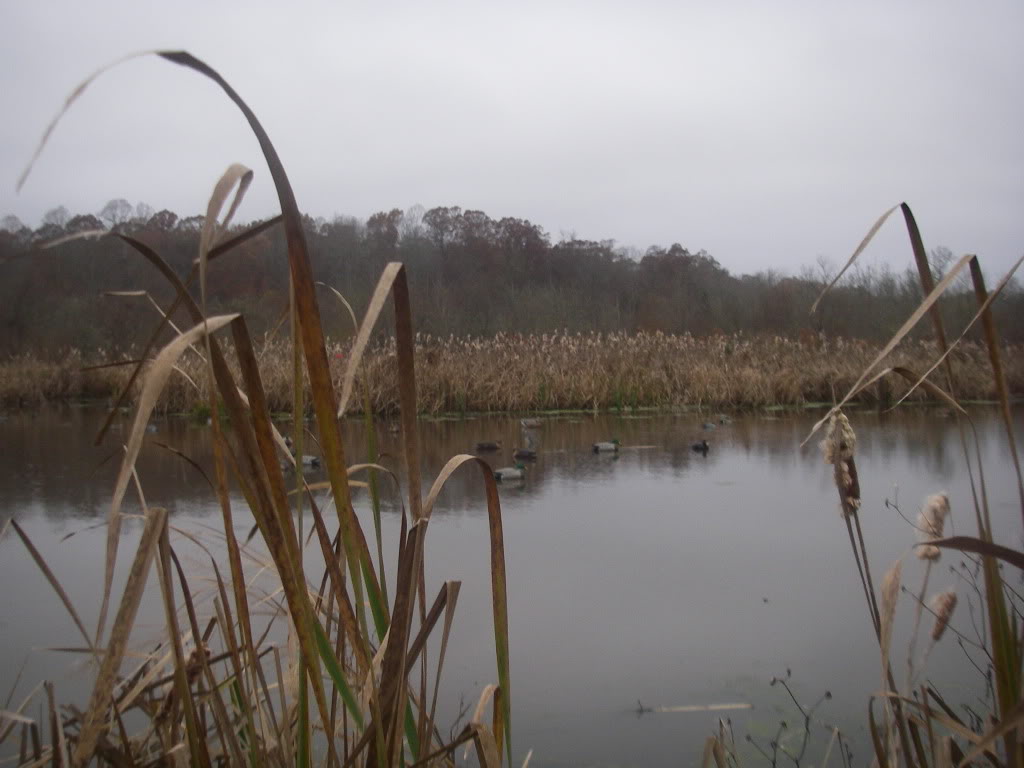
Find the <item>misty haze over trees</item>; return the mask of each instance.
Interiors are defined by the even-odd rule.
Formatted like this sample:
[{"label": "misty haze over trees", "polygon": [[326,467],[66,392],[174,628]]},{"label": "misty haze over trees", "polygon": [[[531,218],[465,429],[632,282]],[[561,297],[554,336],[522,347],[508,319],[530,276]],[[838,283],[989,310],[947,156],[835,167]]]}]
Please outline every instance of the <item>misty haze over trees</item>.
[{"label": "misty haze over trees", "polygon": [[[887,338],[921,301],[917,277],[912,270],[857,268],[844,278],[817,316],[807,314],[812,302],[837,268],[822,260],[791,277],[770,270],[753,275],[732,275],[704,250],[692,252],[676,242],[668,247],[652,246],[642,253],[616,247],[614,241],[590,241],[568,236],[556,242],[538,226],[514,216],[495,219],[476,209],[416,207],[377,213],[364,222],[347,217],[304,219],[315,277],[342,292],[361,314],[386,262],[400,260],[408,268],[415,326],[421,332],[436,335],[491,335],[497,332],[545,333],[558,329],[573,331],[658,331],[699,335],[736,332],[795,336],[816,333],[877,341]],[[65,348],[119,350],[144,343],[159,318],[145,297],[104,297],[109,291],[146,290],[166,308],[172,298],[165,281],[123,242],[110,238],[71,241],[49,250],[36,249],[38,243],[82,231],[102,229],[128,233],[152,247],[184,278],[196,255],[202,216],[185,216],[118,199],[108,202],[98,214],[72,214],[62,206],[48,211],[34,232],[12,215],[0,221],[0,354],[55,353]],[[255,334],[268,331],[280,318],[288,299],[288,266],[283,229],[275,226],[210,265],[208,276],[209,311],[242,311]],[[995,306],[998,323],[1005,341],[1024,341],[1024,292],[1013,282]],[[967,276],[956,291],[944,300],[943,309],[957,333],[977,308]],[[348,336],[351,324],[335,300],[321,301],[327,333]],[[954,260],[949,249],[937,248],[930,253],[938,277]],[[1001,275],[988,275],[990,290]]]}]

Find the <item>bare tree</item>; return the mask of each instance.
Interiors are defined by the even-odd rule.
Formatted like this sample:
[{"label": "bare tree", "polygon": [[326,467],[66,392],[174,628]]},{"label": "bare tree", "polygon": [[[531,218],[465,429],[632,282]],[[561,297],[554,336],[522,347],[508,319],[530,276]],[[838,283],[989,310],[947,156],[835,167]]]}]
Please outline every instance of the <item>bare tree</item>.
[{"label": "bare tree", "polygon": [[69,210],[62,205],[51,209],[46,212],[41,220],[43,224],[63,229],[70,217]]},{"label": "bare tree", "polygon": [[122,198],[109,200],[99,213],[99,217],[107,223],[113,229],[131,220],[133,211],[133,208],[129,202]]},{"label": "bare tree", "polygon": [[133,218],[134,221],[140,225],[144,225],[154,214],[154,209],[148,204],[144,202],[139,202],[135,207]]},{"label": "bare tree", "polygon": [[16,215],[5,215],[0,221],[0,230],[6,231],[12,233],[17,233],[26,227]]}]

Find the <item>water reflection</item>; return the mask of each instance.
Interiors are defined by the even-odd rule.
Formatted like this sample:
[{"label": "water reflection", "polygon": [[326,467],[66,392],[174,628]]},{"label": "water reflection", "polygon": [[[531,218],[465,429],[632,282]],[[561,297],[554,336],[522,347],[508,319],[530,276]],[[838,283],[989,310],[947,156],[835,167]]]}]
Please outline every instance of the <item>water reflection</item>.
[{"label": "water reflection", "polygon": [[[732,714],[737,733],[772,731],[784,702],[766,682],[792,667],[797,694],[813,701],[827,688],[835,695],[821,715],[862,737],[863,704],[878,682],[877,652],[827,467],[823,466],[815,441],[798,449],[815,418],[808,416],[745,416],[706,432],[701,414],[624,415],[550,416],[524,434],[519,418],[485,417],[420,422],[424,493],[451,455],[471,452],[480,440],[501,441],[502,450],[480,456],[492,468],[512,465],[512,449],[529,444],[539,452],[522,482],[501,485],[507,558],[516,752],[536,749],[532,764],[678,764],[681,755],[696,760],[715,717],[706,713],[635,715],[638,698],[647,706],[750,702],[756,708]],[[60,542],[61,536],[104,518],[129,420],[124,416],[101,448],[91,444],[103,416],[95,410],[65,407],[9,416],[0,426],[4,462],[0,465],[0,516],[18,515],[80,605],[89,605],[100,577],[103,543],[101,528]],[[852,412],[864,500],[862,518],[876,578],[911,545],[913,534],[883,502],[897,491],[904,510],[913,515],[925,494],[949,490],[959,531],[972,529],[957,423],[920,408],[893,413]],[[428,594],[449,578],[464,580],[441,695],[442,717],[454,718],[460,696],[470,701],[493,676],[485,506],[480,472],[465,470],[455,473],[438,500],[427,540]],[[203,475],[157,442],[174,446],[212,474],[208,428],[172,418],[157,420],[137,464],[148,503],[167,506],[182,529],[216,528],[220,513]],[[0,666],[0,689],[7,691],[28,648],[77,642],[47,586],[15,540],[0,541],[0,582],[22,587],[6,595],[4,616],[31,617],[31,622],[0,618],[0,641],[9,661]],[[1005,438],[994,410],[974,410],[997,533],[1011,543],[1021,538],[1015,484],[1005,460]],[[957,694],[973,698],[977,676],[954,644],[935,650],[930,670]],[[349,462],[365,461],[361,421],[350,420],[342,428]],[[390,562],[397,536],[399,503],[385,490],[385,551]],[[401,478],[400,439],[381,422],[380,450]],[[622,445],[616,454],[593,454],[592,443],[616,437]],[[26,682],[50,674],[51,655],[26,671]],[[922,573],[912,558],[905,563],[905,583],[919,584]],[[356,493],[356,509],[368,527],[366,494]],[[236,499],[237,528],[246,530],[251,521]],[[158,604],[143,620],[155,631],[161,621]],[[707,456],[691,449],[692,442],[705,438],[711,443]],[[905,643],[910,628],[897,624],[896,644]],[[943,567],[936,589],[954,586]]]}]

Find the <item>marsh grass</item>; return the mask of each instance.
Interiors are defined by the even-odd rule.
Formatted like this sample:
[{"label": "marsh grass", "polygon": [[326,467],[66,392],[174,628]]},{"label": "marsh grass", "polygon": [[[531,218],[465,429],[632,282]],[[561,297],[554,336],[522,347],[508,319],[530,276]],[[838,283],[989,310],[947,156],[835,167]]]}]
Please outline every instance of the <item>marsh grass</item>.
[{"label": "marsh grass", "polygon": [[[780,337],[727,336],[697,337],[654,333],[584,334],[555,333],[540,336],[504,334],[489,338],[415,336],[414,347],[418,413],[428,414],[495,411],[605,410],[691,406],[744,409],[832,402],[835,395],[850,388],[881,347],[844,339],[793,340]],[[78,397],[112,397],[124,388],[131,371],[130,363],[88,368],[77,351],[53,362],[23,356],[0,363],[0,403],[15,405]],[[370,345],[363,356],[361,377],[371,412],[380,415],[396,413],[400,405],[394,340],[386,339]],[[258,344],[258,356],[268,404],[274,413],[293,411],[291,344],[277,335]],[[998,396],[989,371],[986,345],[967,341],[958,346],[953,363],[955,389],[963,400],[995,400]],[[189,412],[209,398],[201,360],[194,355],[179,361],[179,374],[169,381],[157,404],[160,411]],[[939,354],[934,341],[912,341],[892,352],[886,364],[924,372]],[[908,394],[913,383],[902,379],[880,381],[856,395],[855,402],[873,405],[893,403]],[[1003,354],[1009,391],[1024,394],[1024,347],[1004,347]],[[328,341],[328,362],[333,380],[341,380],[351,352],[350,340]],[[348,413],[364,413],[367,401],[362,395],[349,405]],[[239,369],[231,350],[225,356],[233,373]],[[936,399],[922,390],[911,397]],[[310,403],[307,378],[304,402]]]},{"label": "marsh grass", "polygon": [[[341,440],[340,414],[360,367],[360,352],[349,355],[339,402],[297,205],[275,149],[254,114],[220,75],[186,52],[159,52],[155,55],[201,74],[217,83],[243,113],[261,146],[278,193],[286,237],[291,281],[290,339],[276,342],[280,353],[272,365],[253,343],[242,315],[206,315],[206,265],[268,224],[226,239],[229,224],[252,179],[252,172],[237,164],[229,166],[211,194],[195,266],[189,276],[177,276],[153,249],[121,233],[103,234],[121,239],[163,275],[175,292],[175,302],[160,317],[139,362],[102,369],[101,377],[118,374],[112,410],[131,401],[133,415],[107,519],[103,588],[96,630],[88,633],[60,583],[13,520],[0,534],[14,528],[81,630],[96,674],[85,709],[58,704],[49,682],[0,714],[0,745],[10,744],[17,765],[237,765],[262,766],[451,764],[457,746],[471,743],[482,766],[496,766],[513,754],[507,608],[501,511],[495,480],[485,462],[470,455],[452,456],[425,498],[421,498],[413,332],[404,267],[387,265],[370,308],[391,300],[395,324],[392,366],[401,423],[401,465],[407,480],[396,563],[385,563],[378,524],[376,561],[354,509],[352,491],[361,476],[396,475],[385,465],[348,465]],[[457,582],[427,586],[424,573],[424,543],[433,506],[450,476],[465,466],[480,473],[488,516],[495,657],[494,684],[485,686],[468,724],[448,739],[435,722],[437,692],[458,592]],[[195,393],[189,403],[229,417],[212,419],[213,471],[207,476],[222,508],[223,554],[215,557],[201,540],[170,527],[165,510],[149,507],[134,467],[150,416],[183,383]],[[320,492],[305,486],[301,472],[286,474],[280,463],[291,459],[284,437],[271,422],[271,408],[282,407],[266,388],[279,375],[276,395],[300,412],[309,401],[328,482]],[[140,665],[125,671],[127,645],[150,573],[154,570],[165,617],[164,637]],[[146,522],[119,600],[113,583],[126,507],[137,503]],[[200,602],[176,551],[186,541],[206,551],[217,588],[213,600]],[[61,367],[45,373],[24,362],[20,370],[61,383],[21,387],[34,396],[74,390]],[[235,529],[229,485],[239,489],[257,526],[248,539]],[[272,574],[274,589],[256,585],[249,539],[255,534],[266,553],[255,574]],[[161,349],[154,346],[179,307],[189,320]],[[106,67],[78,86],[47,130],[34,161],[63,114]],[[264,629],[254,618],[269,602],[283,631],[272,633],[274,619]],[[369,311],[357,331],[370,334],[380,312]],[[303,554],[307,545],[322,555],[313,574]],[[300,453],[306,425],[294,419],[292,436]],[[43,694],[46,716],[32,718]],[[367,421],[369,454],[373,456],[372,420]]]}]

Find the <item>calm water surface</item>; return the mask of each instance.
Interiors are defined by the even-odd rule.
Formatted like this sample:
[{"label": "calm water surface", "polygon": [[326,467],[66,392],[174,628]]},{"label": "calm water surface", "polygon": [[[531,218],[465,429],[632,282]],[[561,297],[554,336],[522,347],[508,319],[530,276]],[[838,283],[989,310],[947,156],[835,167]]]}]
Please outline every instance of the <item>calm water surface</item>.
[{"label": "calm water surface", "polygon": [[[636,714],[637,700],[649,707],[750,702],[754,709],[729,711],[739,741],[749,732],[766,745],[781,718],[794,722],[793,706],[770,678],[790,670],[793,692],[808,704],[830,689],[834,698],[817,710],[823,722],[839,724],[849,735],[857,764],[867,762],[863,716],[868,696],[881,682],[876,647],[829,471],[816,449],[798,449],[814,420],[811,416],[743,417],[707,433],[693,414],[634,417],[605,415],[547,418],[531,437],[540,454],[524,481],[501,487],[508,577],[514,744],[519,759],[532,747],[532,765],[697,765],[704,739],[717,721],[717,712]],[[102,415],[94,409],[68,406],[0,419],[0,520],[15,515],[49,562],[89,626],[95,623],[102,577],[104,520],[128,420],[99,448],[91,444]],[[949,491],[958,533],[974,533],[967,480],[955,422],[920,408],[891,415],[854,411],[863,499],[862,517],[875,579],[913,543],[913,532],[884,501],[897,500],[907,516],[914,517],[925,494]],[[482,480],[468,469],[453,478],[440,497],[427,537],[428,596],[433,596],[446,578],[463,581],[442,687],[442,723],[455,720],[460,698],[470,703],[495,676],[489,593],[488,539]],[[44,649],[82,644],[70,621],[16,536],[0,540],[0,695],[6,700],[20,672],[11,708],[44,677],[56,681],[59,698],[82,697],[88,675],[77,656]],[[197,533],[217,553],[220,513],[205,479],[193,468],[154,443],[167,442],[209,468],[208,431],[178,418],[158,420],[137,465],[148,504],[168,507],[175,527]],[[422,421],[422,457],[427,486],[451,455],[469,451],[477,440],[501,440],[506,451],[485,456],[496,466],[508,466],[512,447],[526,443],[516,418]],[[1020,513],[1003,433],[994,410],[974,410],[996,529],[1004,544],[1021,545]],[[931,655],[928,676],[942,684],[948,698],[981,709],[979,677],[955,643],[947,640]],[[160,635],[162,619],[158,600],[144,605],[132,642],[141,649]],[[175,545],[191,564],[199,595],[210,592],[203,552],[177,535]],[[902,671],[912,603],[904,594],[894,644],[894,665]],[[385,508],[386,555],[392,563],[400,516],[394,499]],[[935,590],[959,585],[946,555],[930,581]],[[141,526],[129,520],[122,544],[118,585]],[[616,436],[623,445],[618,456],[594,455],[588,446]],[[360,424],[345,425],[351,461],[361,460]],[[907,557],[904,580],[917,590],[923,570]],[[382,451],[398,454],[398,439],[382,429]],[[246,531],[252,520],[238,501],[235,525]],[[712,444],[706,457],[689,448],[703,436]],[[366,499],[357,497],[357,509],[371,532]],[[970,635],[970,617],[961,609],[955,623]],[[816,741],[808,752],[815,763],[824,748]],[[138,500],[130,495],[125,511],[139,512]]]}]

